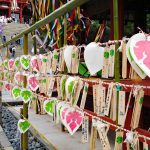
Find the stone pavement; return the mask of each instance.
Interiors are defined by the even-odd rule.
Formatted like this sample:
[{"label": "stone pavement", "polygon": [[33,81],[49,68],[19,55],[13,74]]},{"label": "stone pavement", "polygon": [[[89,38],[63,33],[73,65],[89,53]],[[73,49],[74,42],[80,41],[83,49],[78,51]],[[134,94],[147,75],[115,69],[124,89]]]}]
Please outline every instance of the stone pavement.
[{"label": "stone pavement", "polygon": [[[52,117],[51,117],[47,115],[39,115],[35,114],[34,110],[30,109],[29,110],[29,120],[30,122],[39,132],[43,136],[50,142],[48,143],[52,143],[55,148],[59,150],[78,150],[76,149],[84,150],[88,150],[89,148],[89,142],[85,144],[82,144],[81,141],[81,131],[76,132],[73,136],[69,135],[70,134],[66,132],[62,132],[61,129],[60,124],[56,126],[52,120]],[[111,140],[115,138],[112,132],[110,133],[109,131],[109,139],[111,143],[111,147],[115,146],[114,145],[114,141]],[[96,148],[97,146],[96,150],[102,149],[99,138],[97,139]],[[20,106],[16,107],[12,107],[18,111],[20,110]],[[16,112],[11,108],[9,108],[10,111],[15,114]]]},{"label": "stone pavement", "polygon": [[24,102],[20,99],[16,99],[16,100],[12,98],[11,93],[7,91],[2,91],[2,101],[5,102],[9,102],[7,103],[14,102]]},{"label": "stone pavement", "polygon": [[[4,25],[3,31],[5,36],[6,36],[7,41],[11,39],[11,36],[15,34],[20,33],[28,28],[30,26],[27,24],[13,23],[9,23],[6,25]],[[20,45],[16,46],[16,52],[15,57],[17,57],[23,54],[22,46],[18,46]],[[28,43],[28,47],[29,53],[30,53],[32,46],[32,39],[30,33],[29,35]],[[6,48],[2,48],[1,51],[3,56],[5,56],[6,50]],[[0,40],[0,46],[2,43],[1,38]]]},{"label": "stone pavement", "polygon": [[1,146],[5,149],[3,150],[14,150],[11,145],[9,141],[8,140],[8,139],[5,134],[1,126],[0,127],[0,142]]}]

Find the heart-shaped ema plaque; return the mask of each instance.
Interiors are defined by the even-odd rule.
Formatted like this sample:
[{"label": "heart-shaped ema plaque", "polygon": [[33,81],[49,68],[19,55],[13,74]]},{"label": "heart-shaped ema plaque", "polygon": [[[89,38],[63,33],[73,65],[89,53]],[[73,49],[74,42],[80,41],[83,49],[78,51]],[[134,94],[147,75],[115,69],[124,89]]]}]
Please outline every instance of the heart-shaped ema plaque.
[{"label": "heart-shaped ema plaque", "polygon": [[11,76],[11,72],[9,71],[4,71],[4,80],[8,80],[6,81],[10,80]]},{"label": "heart-shaped ema plaque", "polygon": [[39,72],[39,68],[37,56],[32,56],[31,59],[31,64],[33,71]]},{"label": "heart-shaped ema plaque", "polygon": [[8,62],[8,69],[10,70],[14,70],[15,59],[14,61],[14,59],[10,59]]},{"label": "heart-shaped ema plaque", "polygon": [[66,46],[66,48],[64,50],[64,58],[68,71],[71,72],[71,67],[72,53],[73,49],[77,47],[73,45],[68,45],[70,46]]},{"label": "heart-shaped ema plaque", "polygon": [[65,85],[66,97],[69,99],[72,94],[74,90],[75,82],[76,78],[74,77],[69,77],[67,80]]},{"label": "heart-shaped ema plaque", "polygon": [[32,75],[30,75],[27,80],[29,86],[32,91],[36,91],[39,87],[39,81],[36,76]]},{"label": "heart-shaped ema plaque", "polygon": [[20,58],[18,56],[15,60],[15,63],[14,64],[17,71],[20,67]]},{"label": "heart-shaped ema plaque", "polygon": [[99,71],[102,70],[103,66],[103,60],[104,52],[104,48],[99,46],[97,43],[93,42],[89,44],[88,44],[85,49],[84,53],[84,57],[85,63],[91,75],[93,75]]},{"label": "heart-shaped ema plaque", "polygon": [[144,73],[150,77],[150,49],[149,51],[150,47],[150,37],[148,34],[147,36],[143,33],[139,33],[137,34],[136,34],[131,37],[130,46],[130,51],[133,58],[136,64],[142,69]]},{"label": "heart-shaped ema plaque", "polygon": [[3,63],[4,68],[7,69],[8,69],[8,59],[5,59]]},{"label": "heart-shaped ema plaque", "polygon": [[18,125],[17,125],[20,132],[20,133],[24,133],[29,130],[30,126],[30,124],[27,120],[21,119],[18,121]]},{"label": "heart-shaped ema plaque", "polygon": [[22,84],[23,82],[23,76],[20,72],[16,72],[14,76],[14,79],[17,84]]},{"label": "heart-shaped ema plaque", "polygon": [[62,111],[61,112],[62,118],[64,115],[63,123],[64,125],[72,136],[77,130],[78,130],[82,123],[84,115],[84,113],[75,109],[70,107],[71,108],[66,108]]},{"label": "heart-shaped ema plaque", "polygon": [[32,92],[28,89],[22,89],[20,95],[22,99],[24,102],[25,103],[27,103],[31,100],[32,96]]},{"label": "heart-shaped ema plaque", "polygon": [[43,105],[45,112],[49,114],[50,116],[54,116],[53,115],[55,108],[54,109],[56,101],[56,100],[54,97],[53,99],[47,100],[44,101],[44,105]]},{"label": "heart-shaped ema plaque", "polygon": [[7,83],[6,82],[4,86],[6,91],[11,91],[12,87],[11,84]]},{"label": "heart-shaped ema plaque", "polygon": [[[146,75],[142,69],[137,65],[133,58],[131,54],[130,48],[130,44],[132,40],[132,39],[133,38],[134,41],[134,37],[135,37],[136,39],[136,36],[135,36],[133,37],[130,38],[126,46],[126,54],[130,64],[131,64],[132,67],[135,72],[143,79],[147,76]],[[141,34],[140,32],[139,34]]]},{"label": "heart-shaped ema plaque", "polygon": [[66,104],[61,104],[59,108],[58,113],[60,113],[60,118],[62,123],[64,124],[65,119],[65,115],[67,111],[70,107],[69,105],[65,103]]},{"label": "heart-shaped ema plaque", "polygon": [[20,57],[20,61],[22,68],[26,70],[29,69],[30,61],[28,57],[29,56],[23,55]]},{"label": "heart-shaped ema plaque", "polygon": [[[56,117],[57,115],[56,120],[57,125],[58,124],[61,117],[60,117],[61,113],[61,109],[63,109],[65,107],[69,108],[70,107],[69,104],[65,103],[65,101],[62,101],[58,103],[56,107]],[[64,117],[65,116],[62,117],[63,119]]]},{"label": "heart-shaped ema plaque", "polygon": [[20,95],[21,89],[19,87],[15,86],[16,87],[13,87],[12,91],[12,95],[14,99],[16,99],[20,97]]}]

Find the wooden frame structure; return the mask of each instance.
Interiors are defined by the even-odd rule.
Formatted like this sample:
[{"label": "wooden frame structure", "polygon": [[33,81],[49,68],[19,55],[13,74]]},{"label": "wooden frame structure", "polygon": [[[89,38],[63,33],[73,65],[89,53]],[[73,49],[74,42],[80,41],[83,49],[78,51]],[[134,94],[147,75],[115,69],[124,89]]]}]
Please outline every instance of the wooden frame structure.
[{"label": "wooden frame structure", "polygon": [[[0,0],[0,3],[3,5],[0,5],[0,11],[6,10],[7,14],[6,12],[6,17],[11,17],[12,9],[11,11],[11,6],[12,0]],[[17,2],[19,7],[20,8],[13,12],[17,12],[19,15],[20,23],[22,23],[22,19],[23,15],[22,17],[22,12],[25,6],[26,8],[27,4],[27,0],[17,0]]]}]

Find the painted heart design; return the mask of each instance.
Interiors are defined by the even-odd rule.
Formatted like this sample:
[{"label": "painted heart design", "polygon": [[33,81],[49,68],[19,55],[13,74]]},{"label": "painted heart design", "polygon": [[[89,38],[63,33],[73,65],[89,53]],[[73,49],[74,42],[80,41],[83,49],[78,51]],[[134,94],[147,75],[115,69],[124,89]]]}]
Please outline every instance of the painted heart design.
[{"label": "painted heart design", "polygon": [[144,33],[140,33],[138,34],[137,34],[131,37],[130,46],[130,51],[133,58],[135,62],[144,72],[144,73],[150,77],[150,49],[149,51],[150,43],[150,36],[145,36],[145,34]]},{"label": "painted heart design", "polygon": [[39,82],[37,78],[33,75],[30,75],[27,80],[28,84],[32,91],[36,91],[39,87]]},{"label": "painted heart design", "polygon": [[48,61],[47,56],[43,56],[42,61],[42,63],[47,63]]},{"label": "painted heart design", "polygon": [[67,45],[64,51],[64,58],[68,71],[71,72],[71,64],[72,54],[72,50],[76,47],[73,45],[69,45],[68,47]]},{"label": "painted heart design", "polygon": [[15,66],[15,68],[18,70],[20,66],[20,58],[18,56],[15,60],[15,64],[14,62]]},{"label": "painted heart design", "polygon": [[39,72],[39,68],[38,61],[36,56],[33,56],[31,59],[31,65],[33,69],[33,71]]},{"label": "painted heart design", "polygon": [[8,62],[8,69],[10,70],[14,70],[14,66],[15,60],[14,59],[10,59]]},{"label": "painted heart design", "polygon": [[130,48],[129,44],[130,46],[130,40],[129,40],[126,46],[126,53],[128,60],[132,67],[135,72],[143,79],[145,79],[146,76],[144,72],[135,62],[132,56],[131,55]]},{"label": "painted heart design", "polygon": [[62,109],[59,110],[61,122],[64,124],[65,124],[65,115],[67,111],[70,107],[71,106],[65,104],[60,107]]},{"label": "painted heart design", "polygon": [[28,56],[24,55],[23,54],[20,58],[20,61],[22,67],[24,67],[22,68],[26,70],[30,68],[29,67],[30,62]]},{"label": "painted heart design", "polygon": [[116,139],[116,141],[119,145],[120,144],[123,142],[123,137],[122,136],[118,136]]},{"label": "painted heart design", "polygon": [[17,84],[23,83],[23,74],[22,76],[20,72],[18,72],[14,75],[14,79]]},{"label": "painted heart design", "polygon": [[5,69],[8,69],[8,59],[5,59],[3,63]]},{"label": "painted heart design", "polygon": [[12,84],[6,83],[5,86],[5,90],[7,91],[11,91],[12,86],[10,85]]},{"label": "painted heart design", "polygon": [[72,77],[69,77],[66,82],[65,87],[66,94],[67,98],[71,98],[70,97],[73,92],[76,78]]},{"label": "painted heart design", "polygon": [[45,112],[49,114],[50,116],[54,116],[53,115],[55,109],[54,106],[55,108],[56,99],[50,99],[52,100],[48,100],[44,101],[44,105],[43,105]]},{"label": "painted heart design", "polygon": [[10,70],[14,70],[14,66],[15,60],[14,59],[10,59],[8,62],[8,69]]},{"label": "painted heart design", "polygon": [[65,101],[62,101],[58,103],[56,107],[56,117],[57,115],[56,120],[57,125],[58,124],[60,119],[61,112],[62,108],[67,107],[69,108],[69,106],[66,102],[65,104]]},{"label": "painted heart design", "polygon": [[18,87],[13,87],[12,91],[12,95],[14,99],[16,99],[20,97],[20,95],[21,89]]},{"label": "painted heart design", "polygon": [[103,60],[104,52],[104,48],[99,46],[97,43],[93,42],[89,44],[88,44],[85,49],[84,53],[84,57],[85,63],[91,75],[93,75],[99,71],[103,68]]},{"label": "painted heart design", "polygon": [[18,125],[17,125],[20,132],[20,133],[24,133],[29,130],[30,127],[30,123],[27,121],[23,119],[21,119],[18,121]]},{"label": "painted heart design", "polygon": [[22,99],[25,103],[27,103],[31,100],[32,96],[32,92],[31,91],[27,89],[23,89],[23,91],[22,89],[20,95]]},{"label": "painted heart design", "polygon": [[65,113],[64,115],[65,117],[63,123],[68,130],[71,135],[72,135],[78,130],[82,123],[84,115],[84,113],[74,109],[75,108],[68,108]]}]

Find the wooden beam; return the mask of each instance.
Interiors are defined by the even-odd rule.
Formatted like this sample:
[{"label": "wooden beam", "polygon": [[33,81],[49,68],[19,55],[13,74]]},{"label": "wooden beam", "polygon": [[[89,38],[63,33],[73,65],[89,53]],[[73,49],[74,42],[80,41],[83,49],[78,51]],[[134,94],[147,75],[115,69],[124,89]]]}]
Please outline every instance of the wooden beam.
[{"label": "wooden beam", "polygon": [[[26,131],[23,135],[23,143],[22,147],[23,149],[21,150],[28,150],[28,131]],[[28,55],[28,34],[25,34],[24,37],[24,44],[23,53],[24,55]],[[23,115],[27,120],[28,118],[28,103],[23,102]],[[23,87],[26,88],[27,86],[27,78],[28,77],[24,76],[24,80],[23,84],[24,82]]]}]

